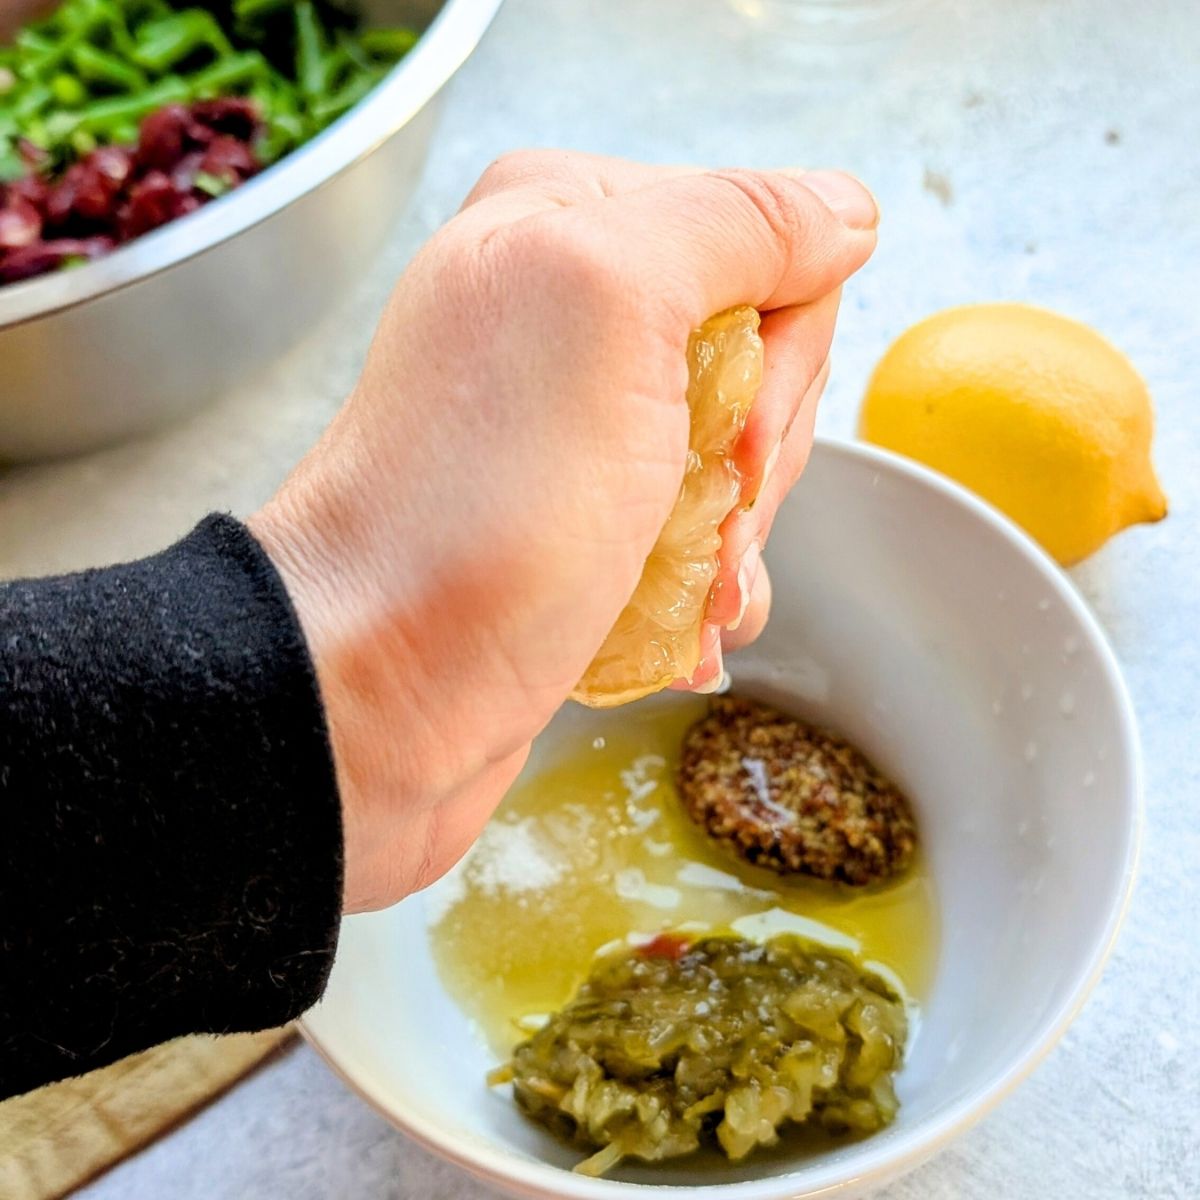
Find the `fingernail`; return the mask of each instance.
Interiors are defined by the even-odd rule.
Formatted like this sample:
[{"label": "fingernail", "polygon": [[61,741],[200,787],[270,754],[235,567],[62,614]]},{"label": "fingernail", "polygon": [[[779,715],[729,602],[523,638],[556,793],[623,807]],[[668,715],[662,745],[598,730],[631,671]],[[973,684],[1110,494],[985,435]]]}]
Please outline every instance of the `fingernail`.
[{"label": "fingernail", "polygon": [[688,690],[703,694],[710,694],[719,685],[724,672],[721,643],[721,628],[706,619],[700,631],[700,656],[696,667],[687,682]]},{"label": "fingernail", "polygon": [[764,491],[780,456],[782,442],[777,442],[769,454],[762,471],[756,498]]},{"label": "fingernail", "polygon": [[761,472],[754,493],[741,507],[740,512],[745,513],[751,512],[761,497],[778,460],[783,442],[779,441],[769,454]]},{"label": "fingernail", "polygon": [[738,571],[739,610],[735,620],[728,625],[729,630],[737,630],[742,622],[748,608],[759,569],[761,558],[761,545],[756,541],[750,544],[743,555]]},{"label": "fingernail", "polygon": [[844,225],[855,230],[872,230],[879,224],[879,207],[873,195],[859,180],[844,172],[832,170],[817,170],[804,173],[798,180],[816,194]]},{"label": "fingernail", "polygon": [[725,627],[736,614],[739,601],[736,573],[730,566],[720,570],[710,589],[705,608],[705,618],[715,624]]},{"label": "fingernail", "polygon": [[718,640],[711,656],[705,656],[696,675],[701,675],[711,671],[711,675],[703,683],[696,685],[693,689],[697,694],[708,695],[716,693],[723,683],[725,676],[723,662],[722,651]]}]

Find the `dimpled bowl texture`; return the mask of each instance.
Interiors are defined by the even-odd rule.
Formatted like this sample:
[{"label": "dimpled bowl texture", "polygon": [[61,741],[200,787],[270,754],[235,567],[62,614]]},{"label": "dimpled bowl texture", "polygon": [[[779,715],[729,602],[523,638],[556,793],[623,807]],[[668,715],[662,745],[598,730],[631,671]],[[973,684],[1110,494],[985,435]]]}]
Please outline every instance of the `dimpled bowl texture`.
[{"label": "dimpled bowl texture", "polygon": [[[724,1168],[622,1166],[611,1179],[588,1179],[568,1172],[580,1156],[520,1117],[504,1088],[488,1091],[482,1078],[495,1061],[441,985],[427,945],[428,894],[419,894],[388,911],[347,919],[327,995],[304,1021],[305,1033],[344,1080],[407,1134],[513,1196],[611,1199],[668,1191],[673,1197],[772,1200],[830,1194],[855,1197],[917,1165],[1004,1097],[1057,1041],[1095,983],[1122,917],[1133,877],[1140,820],[1140,767],[1135,723],[1119,669],[1099,627],[1061,570],[1006,519],[950,482],[901,458],[859,444],[822,442],[775,526],[766,556],[774,584],[773,616],[760,641],[727,664],[738,688],[835,727],[858,744],[912,796],[938,898],[941,933],[936,976],[897,1086],[903,1106],[894,1124],[874,1137],[803,1159],[777,1153]],[[568,740],[590,737],[588,711],[568,705],[539,740],[527,771]]]}]

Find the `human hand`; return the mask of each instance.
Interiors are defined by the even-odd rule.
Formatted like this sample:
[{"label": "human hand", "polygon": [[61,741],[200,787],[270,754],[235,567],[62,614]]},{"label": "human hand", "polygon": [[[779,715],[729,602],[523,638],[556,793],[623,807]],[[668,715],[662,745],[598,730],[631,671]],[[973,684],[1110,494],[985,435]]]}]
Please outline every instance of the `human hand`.
[{"label": "human hand", "polygon": [[560,152],[526,152],[504,157],[487,170],[458,214],[417,254],[392,295],[355,390],[326,433],[250,526],[280,569],[315,657],[345,815],[346,911],[382,907],[437,879],[471,844],[526,758],[530,743],[570,693],[624,605],[680,489],[687,442],[685,349],[690,331],[715,312],[746,302],[763,312],[765,379],[735,454],[756,505],[728,519],[705,632],[706,658],[692,686],[720,677],[720,651],[752,639],[764,622],[770,589],[756,559],[777,508],[807,459],[842,282],[865,262],[875,245],[876,204],[860,183],[835,172],[684,171]]}]

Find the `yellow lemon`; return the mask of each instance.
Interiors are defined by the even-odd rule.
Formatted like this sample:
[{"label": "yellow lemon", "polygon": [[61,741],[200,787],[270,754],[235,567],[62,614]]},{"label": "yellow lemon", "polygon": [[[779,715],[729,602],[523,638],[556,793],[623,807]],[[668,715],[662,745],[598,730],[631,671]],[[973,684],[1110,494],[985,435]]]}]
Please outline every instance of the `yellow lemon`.
[{"label": "yellow lemon", "polygon": [[1150,460],[1154,413],[1146,385],[1127,358],[1092,328],[1051,312],[1018,303],[991,303],[947,309],[913,326],[889,348],[873,373],[860,412],[859,433],[864,439],[918,460],[959,481],[1008,514],[1063,564],[1072,564],[1098,549],[1112,535],[1134,523],[1157,521],[1166,515],[1167,503]]},{"label": "yellow lemon", "polygon": [[751,307],[738,307],[716,315],[692,332],[687,350],[689,377],[687,396],[690,421],[689,454],[679,497],[644,567],[637,588],[572,695],[574,699],[597,708],[625,703],[663,688],[676,679],[691,677],[699,664],[701,628],[708,594],[716,573],[721,524],[740,499],[741,478],[731,455],[761,381],[764,350],[758,332],[759,314]]}]

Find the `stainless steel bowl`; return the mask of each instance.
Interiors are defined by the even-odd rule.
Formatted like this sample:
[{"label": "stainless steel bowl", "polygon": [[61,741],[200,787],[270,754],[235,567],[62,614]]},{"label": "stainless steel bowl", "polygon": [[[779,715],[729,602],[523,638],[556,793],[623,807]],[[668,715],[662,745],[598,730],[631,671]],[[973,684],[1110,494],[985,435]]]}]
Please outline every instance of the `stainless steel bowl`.
[{"label": "stainless steel bowl", "polygon": [[227,197],[81,268],[0,288],[0,460],[17,461],[78,452],[161,425],[266,365],[294,342],[359,279],[415,187],[431,138],[438,92],[479,42],[502,0],[426,0],[372,4],[368,9],[386,19],[407,19],[427,28],[419,43],[375,90],[335,125]]}]

